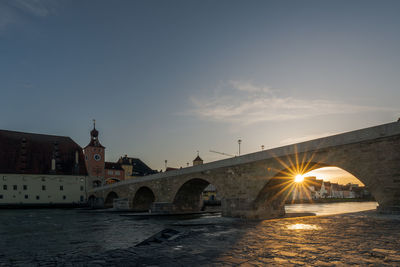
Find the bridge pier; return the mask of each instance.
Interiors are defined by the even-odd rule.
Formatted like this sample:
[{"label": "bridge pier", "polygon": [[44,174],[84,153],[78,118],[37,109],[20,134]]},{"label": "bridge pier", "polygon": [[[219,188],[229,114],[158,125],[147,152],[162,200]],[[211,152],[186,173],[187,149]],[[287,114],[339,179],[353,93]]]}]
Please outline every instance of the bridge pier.
[{"label": "bridge pier", "polygon": [[377,208],[377,212],[384,214],[400,214],[400,189],[395,188],[391,188],[389,191],[387,187],[384,195],[385,197],[383,200],[379,199],[378,201],[379,205]]},{"label": "bridge pier", "polygon": [[285,214],[284,202],[271,202],[266,204],[260,205],[255,204],[254,201],[249,201],[248,199],[240,198],[233,198],[229,199],[222,199],[222,216],[227,217],[237,217],[249,219],[267,219],[283,217]]},{"label": "bridge pier", "polygon": [[151,207],[150,209],[152,213],[169,214],[174,214],[189,213],[200,212],[201,210],[201,205],[179,206],[173,203],[165,202],[154,202]]},{"label": "bridge pier", "polygon": [[391,205],[393,206],[386,206],[380,205],[377,207],[377,211],[382,214],[396,214],[396,215],[400,214],[400,205],[395,205],[397,206]]},{"label": "bridge pier", "polygon": [[91,196],[90,198],[89,196],[88,202],[88,206],[93,209],[100,209],[104,208],[104,198],[100,197]]}]

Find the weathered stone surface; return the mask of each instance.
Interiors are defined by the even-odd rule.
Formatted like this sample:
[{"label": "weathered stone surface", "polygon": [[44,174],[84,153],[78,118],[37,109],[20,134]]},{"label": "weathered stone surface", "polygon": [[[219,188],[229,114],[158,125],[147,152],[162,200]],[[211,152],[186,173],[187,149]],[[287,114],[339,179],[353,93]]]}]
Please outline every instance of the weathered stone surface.
[{"label": "weathered stone surface", "polygon": [[[319,217],[307,217],[260,221],[247,221],[235,220],[221,224],[213,225],[209,223],[204,225],[188,224],[184,226],[172,226],[184,234],[181,238],[147,246],[110,250],[100,253],[83,254],[78,251],[54,255],[44,254],[35,259],[25,258],[22,249],[20,255],[1,255],[0,260],[0,266],[153,266],[276,266],[280,265],[291,266],[330,266],[351,265],[396,266],[400,265],[400,216],[381,216],[371,212],[364,212],[354,214]],[[307,228],[294,230],[290,226],[295,224],[302,225],[315,225],[319,228]],[[44,251],[49,244],[43,244]]]}]

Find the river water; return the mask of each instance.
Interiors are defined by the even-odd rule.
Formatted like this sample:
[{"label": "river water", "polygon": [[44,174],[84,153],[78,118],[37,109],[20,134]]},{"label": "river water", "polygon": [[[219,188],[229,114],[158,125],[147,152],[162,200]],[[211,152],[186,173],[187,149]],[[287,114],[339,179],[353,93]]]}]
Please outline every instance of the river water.
[{"label": "river water", "polygon": [[303,204],[295,204],[285,205],[285,209],[287,213],[314,213],[317,215],[329,215],[347,213],[354,212],[358,212],[368,210],[376,209],[377,206],[377,202],[340,202],[338,203],[325,203]]},{"label": "river water", "polygon": [[[16,210],[0,210],[0,258],[4,257],[18,261],[27,259],[65,255],[97,253],[113,249],[125,249],[134,245],[165,228],[172,223],[177,222],[179,218],[153,219],[134,219],[130,217],[120,216],[121,214],[113,212],[102,212],[71,209],[18,209]],[[310,212],[322,215],[362,211],[376,208],[376,202],[353,202],[349,203],[309,204],[295,204],[286,206],[286,211],[291,213],[296,212]]]}]

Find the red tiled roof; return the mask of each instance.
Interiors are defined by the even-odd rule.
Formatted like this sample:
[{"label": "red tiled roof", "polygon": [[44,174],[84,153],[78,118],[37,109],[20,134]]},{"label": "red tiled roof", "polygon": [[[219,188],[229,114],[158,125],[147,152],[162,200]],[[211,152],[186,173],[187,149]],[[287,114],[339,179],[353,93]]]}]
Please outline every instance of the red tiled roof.
[{"label": "red tiled roof", "polygon": [[[31,174],[46,174],[69,175],[87,175],[82,148],[69,137],[29,133],[19,132],[4,130],[0,130],[0,173]],[[79,164],[75,165],[75,155],[78,151]],[[52,160],[55,159],[56,167],[55,171],[52,170]]]}]

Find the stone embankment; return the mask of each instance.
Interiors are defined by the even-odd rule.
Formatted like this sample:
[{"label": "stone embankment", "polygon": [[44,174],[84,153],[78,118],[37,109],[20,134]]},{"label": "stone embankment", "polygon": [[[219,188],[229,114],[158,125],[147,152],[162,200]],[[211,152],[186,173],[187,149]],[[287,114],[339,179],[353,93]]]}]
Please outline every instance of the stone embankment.
[{"label": "stone embankment", "polygon": [[400,216],[377,215],[374,211],[320,217],[316,216],[257,221],[244,221],[225,218],[213,218],[184,221],[169,226],[179,235],[172,238],[167,238],[160,243],[152,242],[146,245],[126,249],[110,250],[103,253],[83,255],[78,251],[72,255],[66,255],[62,254],[32,259],[28,262],[22,262],[17,260],[11,261],[5,257],[0,259],[0,266],[16,265],[65,266],[275,266],[299,266],[303,265],[320,266],[356,265],[367,266],[400,266]]}]

